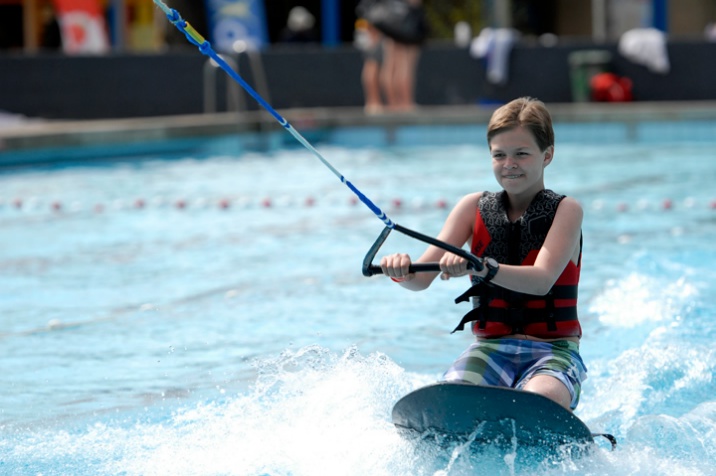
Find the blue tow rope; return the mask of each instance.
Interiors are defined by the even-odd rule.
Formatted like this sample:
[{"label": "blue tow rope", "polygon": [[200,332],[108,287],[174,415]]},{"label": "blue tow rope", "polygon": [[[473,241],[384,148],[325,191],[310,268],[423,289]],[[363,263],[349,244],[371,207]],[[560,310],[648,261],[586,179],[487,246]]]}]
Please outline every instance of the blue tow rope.
[{"label": "blue tow rope", "polygon": [[349,181],[329,162],[284,118],[269,104],[235,71],[213,49],[210,43],[187,22],[181,16],[176,10],[169,7],[160,0],[153,0],[156,5],[165,13],[169,21],[186,36],[188,41],[198,47],[201,53],[211,58],[233,79],[268,112],[307,149],[311,152],[363,202],[387,227],[394,229],[396,224],[378,207]]},{"label": "blue tow rope", "polygon": [[[211,58],[233,79],[286,129],[300,143],[317,157],[343,183],[385,224],[386,228],[378,239],[382,244],[390,230],[396,230],[406,235],[446,250],[467,259],[471,268],[479,271],[483,267],[480,259],[463,249],[401,226],[395,223],[377,206],[348,180],[334,167],[284,118],[269,104],[235,71],[215,52],[208,41],[187,22],[181,16],[176,10],[169,7],[161,0],[153,0],[156,5],[165,13],[169,21],[185,35],[189,42],[197,46],[201,53]],[[411,265],[411,270],[432,271],[439,271],[438,263],[426,263],[422,264]],[[365,265],[363,271],[366,276],[379,273],[381,268]],[[380,245],[376,243],[371,251],[374,255]]]}]

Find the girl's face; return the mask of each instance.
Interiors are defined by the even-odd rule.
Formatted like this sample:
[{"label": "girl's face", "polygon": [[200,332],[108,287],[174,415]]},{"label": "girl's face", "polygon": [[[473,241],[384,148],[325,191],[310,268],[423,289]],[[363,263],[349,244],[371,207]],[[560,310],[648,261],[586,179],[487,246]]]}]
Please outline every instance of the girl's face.
[{"label": "girl's face", "polygon": [[490,142],[490,150],[492,158],[493,171],[498,183],[509,194],[521,195],[535,194],[544,188],[543,172],[545,167],[551,162],[554,150],[553,145],[541,152],[532,134],[527,128],[520,126],[495,135]]}]

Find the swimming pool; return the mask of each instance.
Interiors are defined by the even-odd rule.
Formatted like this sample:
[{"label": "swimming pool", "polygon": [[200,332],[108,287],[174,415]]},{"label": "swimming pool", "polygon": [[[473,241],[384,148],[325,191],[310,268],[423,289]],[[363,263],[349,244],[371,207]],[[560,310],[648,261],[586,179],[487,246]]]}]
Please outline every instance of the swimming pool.
[{"label": "swimming pool", "polygon": [[[585,209],[585,249],[580,308],[585,335],[580,348],[590,372],[577,413],[594,431],[613,432],[620,440],[618,451],[522,469],[501,458],[448,457],[400,439],[390,423],[390,408],[402,394],[435,380],[470,341],[470,336],[448,334],[466,309],[451,302],[467,285],[461,279],[438,283],[423,293],[404,292],[385,279],[361,277],[361,260],[383,225],[307,151],[289,146],[258,153],[236,147],[234,140],[207,141],[205,152],[184,156],[150,154],[112,161],[12,170],[0,174],[0,289],[0,340],[3,346],[0,407],[0,469],[7,474],[235,474],[245,475],[386,474],[606,474],[689,475],[710,474],[716,460],[715,303],[716,169],[712,122],[698,125],[673,125],[694,140],[665,135],[657,124],[634,127],[557,125],[557,155],[547,172],[547,186],[580,199]],[[334,131],[319,147],[324,155],[398,224],[435,235],[452,204],[465,192],[495,188],[481,128],[404,128],[393,145],[382,142],[380,130]],[[381,250],[420,253],[424,245],[394,233]]]}]

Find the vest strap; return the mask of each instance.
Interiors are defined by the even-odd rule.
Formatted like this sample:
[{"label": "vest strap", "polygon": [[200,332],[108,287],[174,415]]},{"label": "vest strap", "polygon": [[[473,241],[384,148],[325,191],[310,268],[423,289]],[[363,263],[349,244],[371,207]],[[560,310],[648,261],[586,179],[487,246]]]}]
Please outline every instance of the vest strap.
[{"label": "vest strap", "polygon": [[489,297],[493,299],[500,299],[511,303],[515,304],[528,301],[561,300],[576,300],[578,296],[578,285],[554,285],[546,295],[537,295],[517,292],[493,285],[489,288],[490,293]]},{"label": "vest strap", "polygon": [[[577,310],[576,306],[560,307],[555,306],[555,299],[570,300],[577,300],[577,285],[555,285],[545,296],[533,295],[513,291],[481,281],[472,286],[466,291],[455,299],[455,303],[465,302],[474,297],[480,298],[479,305],[465,314],[459,323],[451,333],[464,330],[464,325],[470,322],[478,321],[478,329],[484,330],[488,322],[499,322],[512,328],[514,333],[520,333],[528,324],[542,322],[547,324],[548,331],[555,333],[558,329],[557,322],[578,320]],[[527,302],[541,302],[545,303],[544,307],[535,308],[526,306]],[[507,307],[498,307],[492,306],[494,300],[502,300],[507,303]]]},{"label": "vest strap", "polygon": [[498,289],[493,285],[485,282],[481,280],[475,284],[462,294],[456,298],[454,302],[458,304],[462,302],[467,302],[470,298],[475,297],[480,297],[480,298],[488,296],[488,288],[493,289]]},{"label": "vest strap", "polygon": [[569,307],[546,309],[537,309],[521,307],[517,308],[499,308],[489,307],[485,308],[481,307],[475,308],[468,312],[452,332],[463,331],[465,324],[475,321],[479,321],[478,328],[483,330],[488,322],[497,322],[502,323],[512,328],[512,333],[524,333],[524,328],[531,323],[547,322],[549,331],[557,331],[557,322],[576,321],[578,317],[576,306]]}]

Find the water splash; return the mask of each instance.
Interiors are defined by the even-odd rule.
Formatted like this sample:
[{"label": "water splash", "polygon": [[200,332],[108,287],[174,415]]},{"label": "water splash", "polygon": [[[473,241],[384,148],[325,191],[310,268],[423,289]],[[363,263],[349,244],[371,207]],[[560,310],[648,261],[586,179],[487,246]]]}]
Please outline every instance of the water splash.
[{"label": "water splash", "polygon": [[106,418],[74,431],[48,430],[4,436],[0,441],[0,468],[10,473],[51,475],[56,474],[95,475],[114,474],[137,475],[193,474],[202,475],[311,475],[322,474],[361,475],[432,475],[501,474],[515,476],[549,474],[585,474],[604,463],[602,451],[584,458],[561,458],[553,460],[536,460],[530,465],[519,459],[515,448],[506,450],[491,446],[476,447],[438,445],[431,441],[413,440],[401,437],[391,423],[390,410],[397,399],[412,390],[435,380],[434,376],[409,373],[383,354],[361,355],[355,347],[338,354],[316,345],[286,351],[276,357],[255,361],[259,376],[254,385],[243,393],[182,405],[157,421],[157,409],[147,408],[148,421]]},{"label": "water splash", "polygon": [[697,289],[684,278],[669,281],[659,280],[653,275],[646,275],[634,272],[617,281],[611,281],[607,283],[607,288],[589,308],[589,312],[597,314],[601,323],[608,326],[631,329],[650,324],[657,325],[665,323],[674,325],[678,325],[678,318],[689,304],[698,294]]}]

